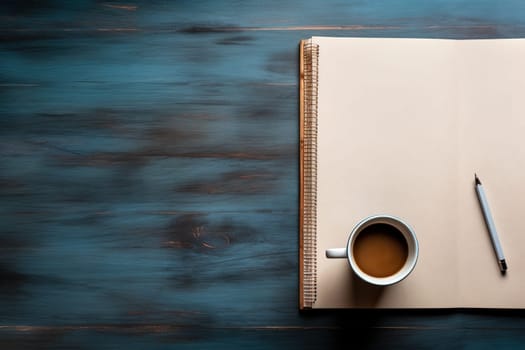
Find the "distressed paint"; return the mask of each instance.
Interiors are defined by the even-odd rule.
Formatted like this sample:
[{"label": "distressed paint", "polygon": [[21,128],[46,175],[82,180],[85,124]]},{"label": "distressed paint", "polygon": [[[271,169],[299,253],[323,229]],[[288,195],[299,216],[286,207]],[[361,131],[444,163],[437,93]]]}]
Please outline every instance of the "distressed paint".
[{"label": "distressed paint", "polygon": [[337,1],[293,3],[289,1],[197,2],[125,1],[2,1],[0,16],[0,347],[8,349],[45,348],[207,348],[218,346],[233,348],[329,348],[349,338],[367,348],[514,348],[525,343],[525,323],[522,311],[326,311],[301,314],[297,311],[297,222],[298,178],[297,81],[299,40],[314,35],[464,38],[524,37],[525,33],[525,3],[521,1]]}]

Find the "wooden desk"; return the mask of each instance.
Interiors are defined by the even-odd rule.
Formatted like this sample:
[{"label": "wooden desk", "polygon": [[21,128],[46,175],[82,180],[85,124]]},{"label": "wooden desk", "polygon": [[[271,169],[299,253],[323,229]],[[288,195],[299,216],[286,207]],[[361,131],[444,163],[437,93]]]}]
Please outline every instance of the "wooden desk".
[{"label": "wooden desk", "polygon": [[335,348],[341,341],[361,343],[361,348],[513,348],[525,346],[525,314],[520,311],[350,311],[298,313],[298,41],[314,35],[468,38],[521,37],[525,36],[525,3],[517,1],[373,2],[349,1],[265,2],[255,0],[230,3],[138,1],[128,2],[11,1],[0,5],[0,196],[0,348],[5,349],[52,348],[82,349],[217,348]]}]

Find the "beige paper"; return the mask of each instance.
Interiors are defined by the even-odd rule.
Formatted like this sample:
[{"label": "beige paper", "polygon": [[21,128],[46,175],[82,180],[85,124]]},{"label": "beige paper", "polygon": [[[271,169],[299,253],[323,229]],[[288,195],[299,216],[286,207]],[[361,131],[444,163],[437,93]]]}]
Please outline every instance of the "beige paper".
[{"label": "beige paper", "polygon": [[[462,40],[333,38],[313,37],[313,42],[319,44],[317,235],[317,299],[313,308],[367,307],[388,308],[425,308],[458,307],[525,308],[525,232],[525,141],[525,40],[514,39],[494,40]],[[327,259],[324,251],[329,248],[343,247],[353,226],[364,217],[383,213],[402,217],[415,229],[420,245],[420,256],[414,272],[401,283],[384,288],[370,286],[354,277],[345,259]],[[474,189],[474,171],[478,174],[485,188],[509,267],[508,274],[501,276]]]}]

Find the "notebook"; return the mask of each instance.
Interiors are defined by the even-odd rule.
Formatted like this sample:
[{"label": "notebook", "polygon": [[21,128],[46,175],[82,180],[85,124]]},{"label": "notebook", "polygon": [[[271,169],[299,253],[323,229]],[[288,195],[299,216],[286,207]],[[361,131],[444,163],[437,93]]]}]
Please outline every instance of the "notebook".
[{"label": "notebook", "polygon": [[[525,308],[525,143],[525,39],[465,40],[313,37],[300,43],[300,75],[300,309],[333,308]],[[373,214],[390,214],[401,218],[414,228],[419,242],[419,259],[413,272],[400,283],[382,288],[366,284],[353,275],[346,259],[326,259],[325,249],[345,246],[352,227],[362,219]],[[501,274],[475,192],[474,173],[478,174],[484,186],[508,266],[506,275]]]}]

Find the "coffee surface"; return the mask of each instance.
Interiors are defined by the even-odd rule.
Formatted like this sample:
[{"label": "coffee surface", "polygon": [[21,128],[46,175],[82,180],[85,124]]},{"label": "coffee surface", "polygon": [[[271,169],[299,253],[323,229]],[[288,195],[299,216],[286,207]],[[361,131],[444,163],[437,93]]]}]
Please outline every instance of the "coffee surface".
[{"label": "coffee surface", "polygon": [[354,259],[361,270],[367,274],[376,277],[386,277],[394,274],[400,270],[406,262],[408,255],[408,244],[402,233],[391,225],[378,223],[370,225],[361,231],[354,241],[353,252]]}]

